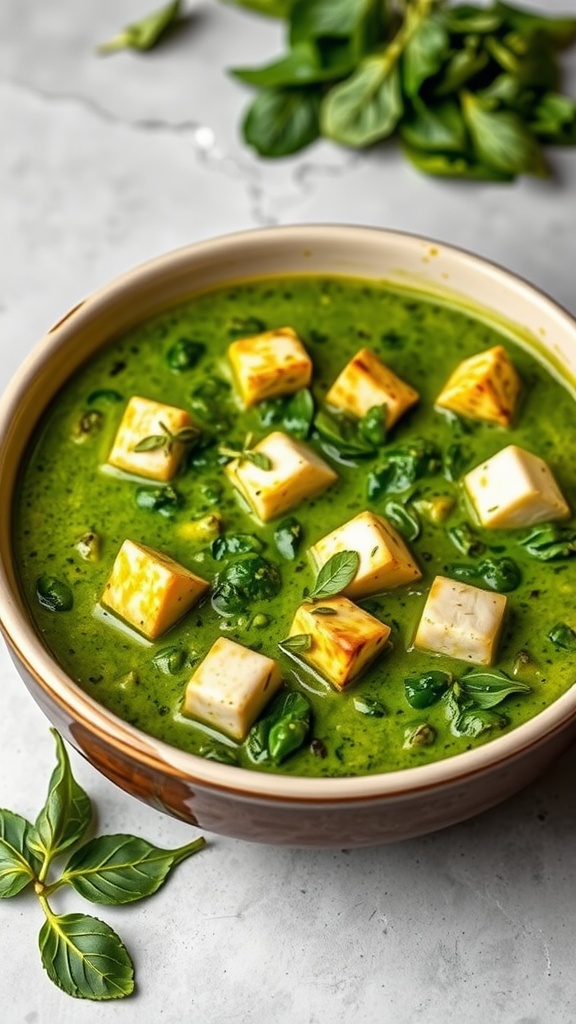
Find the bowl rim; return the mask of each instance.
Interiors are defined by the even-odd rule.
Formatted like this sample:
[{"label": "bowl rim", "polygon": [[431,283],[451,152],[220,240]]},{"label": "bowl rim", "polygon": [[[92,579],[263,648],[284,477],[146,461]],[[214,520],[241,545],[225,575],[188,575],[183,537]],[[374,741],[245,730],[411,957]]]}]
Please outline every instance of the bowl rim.
[{"label": "bowl rim", "polygon": [[[16,585],[14,590],[5,568],[13,563],[12,544],[0,545],[0,629],[9,648],[34,679],[45,696],[67,716],[107,746],[121,748],[126,756],[154,772],[180,779],[196,787],[269,803],[313,803],[317,806],[400,799],[440,786],[461,784],[476,775],[499,769],[543,744],[552,734],[560,732],[576,718],[576,685],[528,721],[474,749],[426,764],[384,773],[315,778],[260,771],[223,764],[171,746],[126,723],[92,698],[61,669],[41,640],[25,610],[25,602]],[[451,258],[459,261],[472,271],[498,280],[513,292],[521,293],[565,324],[576,340],[576,319],[555,300],[521,276],[488,259],[449,243],[410,232],[347,224],[306,224],[257,228],[221,235],[174,249],[142,263],[105,283],[56,322],[27,355],[0,399],[0,477],[10,442],[8,427],[31,380],[61,346],[66,346],[86,321],[131,286],[142,288],[179,263],[207,259],[265,240],[309,246],[323,241],[380,239],[398,245],[438,247]],[[50,400],[51,394],[27,433],[26,445]],[[13,490],[1,497],[11,510]],[[494,314],[492,321],[500,324],[500,318]],[[225,276],[219,286],[225,286]]]}]

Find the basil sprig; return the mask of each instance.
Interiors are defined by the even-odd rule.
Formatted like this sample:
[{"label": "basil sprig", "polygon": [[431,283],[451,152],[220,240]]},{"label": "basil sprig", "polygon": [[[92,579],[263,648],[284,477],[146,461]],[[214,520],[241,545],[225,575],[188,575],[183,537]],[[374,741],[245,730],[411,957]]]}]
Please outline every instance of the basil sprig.
[{"label": "basil sprig", "polygon": [[[65,747],[58,733],[52,729],[56,742],[57,763],[50,780],[47,799],[34,824],[10,810],[0,810],[0,898],[12,898],[31,884],[46,917],[39,936],[41,959],[49,978],[66,993],[74,997],[100,1001],[125,997],[134,991],[134,968],[129,954],[116,932],[100,919],[80,913],[56,914],[49,903],[52,895],[67,884],[90,902],[115,906],[131,903],[153,894],[163,885],[173,867],[202,848],[206,841],[201,837],[178,849],[164,850],[132,835],[108,835],[96,837],[80,845],[90,825],[92,814],[91,799],[74,779]],[[51,881],[50,868],[54,859],[67,851],[72,851],[61,875]]]},{"label": "basil sprig", "polygon": [[314,586],[307,599],[311,601],[315,601],[337,595],[343,591],[352,581],[356,575],[360,564],[360,557],[357,551],[349,550],[335,553],[321,568],[317,576]]}]

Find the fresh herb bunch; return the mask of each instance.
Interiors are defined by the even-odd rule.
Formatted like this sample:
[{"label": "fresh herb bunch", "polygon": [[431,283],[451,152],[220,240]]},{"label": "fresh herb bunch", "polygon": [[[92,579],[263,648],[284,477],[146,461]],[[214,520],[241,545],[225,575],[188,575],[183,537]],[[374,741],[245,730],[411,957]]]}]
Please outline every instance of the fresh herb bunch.
[{"label": "fresh herb bunch", "polygon": [[[289,52],[265,67],[233,69],[234,76],[260,92],[246,114],[243,128],[246,141],[262,156],[277,157],[296,152],[322,135],[349,147],[363,148],[398,135],[407,158],[421,170],[435,175],[508,182],[523,173],[545,176],[548,172],[541,146],[549,143],[576,144],[576,102],[560,93],[560,71],[556,53],[576,40],[576,19],[550,17],[497,1],[488,7],[471,4],[450,5],[443,0],[296,0],[289,6],[270,0],[268,12],[287,18]],[[262,1],[240,0],[241,5],[263,9]]]},{"label": "fresh herb bunch", "polygon": [[[135,836],[125,834],[98,836],[79,845],[90,825],[92,810],[89,797],[74,779],[65,747],[59,734],[53,730],[57,749],[57,764],[51,777],[46,802],[34,824],[12,811],[0,809],[0,899],[15,896],[29,885],[33,885],[46,919],[39,936],[42,963],[52,981],[70,996],[101,1001],[130,995],[134,988],[134,968],[129,954],[118,935],[107,924],[95,917],[77,913],[61,915],[54,913],[49,903],[51,896],[64,886],[69,885],[90,902],[115,906],[133,902],[157,892],[173,867],[206,845],[202,837],[176,850],[163,850]],[[50,869],[54,860],[72,850],[60,876],[50,881]]]}]

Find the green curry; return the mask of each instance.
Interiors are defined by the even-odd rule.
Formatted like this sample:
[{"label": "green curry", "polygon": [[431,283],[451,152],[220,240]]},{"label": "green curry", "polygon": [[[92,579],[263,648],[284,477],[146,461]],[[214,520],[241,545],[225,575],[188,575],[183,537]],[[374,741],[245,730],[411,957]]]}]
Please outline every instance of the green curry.
[{"label": "green curry", "polygon": [[[574,394],[528,349],[465,311],[375,283],[339,278],[300,277],[241,283],[199,297],[140,326],[101,351],[64,388],[48,410],[29,453],[18,500],[15,541],[22,586],[38,629],[60,664],[88,694],[131,724],[184,750],[250,768],[313,776],[336,776],[391,771],[455,755],[533,717],[573,684],[576,641],[575,580],[576,522],[514,530],[483,529],[474,522],[460,482],[463,474],[509,444],[520,445],[547,460],[570,507],[576,508],[576,449],[567,442],[574,428]],[[423,573],[422,580],[358,602],[391,629],[389,646],[358,679],[340,693],[309,669],[296,644],[284,644],[296,609],[316,579],[306,551],[323,536],[365,509],[385,515],[406,539]],[[269,707],[244,743],[237,744],[181,714],[187,680],[216,639],[223,635],[279,661],[285,686],[273,706],[278,719],[292,702],[293,720],[300,722],[297,747],[272,759],[259,742]],[[144,641],[101,607],[100,600],[118,549],[127,536],[168,555],[212,583],[212,593],[153,644]],[[302,439],[338,472],[338,483],[279,518],[263,525],[245,507],[222,469],[231,456],[276,428]],[[431,581],[439,574],[507,594],[508,610],[496,665],[476,677],[463,662],[412,648],[413,639]],[[201,428],[200,438],[188,446],[185,465],[174,480],[164,485],[112,471],[105,465],[126,402],[136,394],[188,410]],[[304,343],[315,365],[311,390],[241,409],[225,352],[232,340],[290,324]],[[522,398],[511,430],[436,410],[434,400],[459,361],[502,343],[522,380]],[[420,399],[386,435],[377,416],[358,424],[325,410],[324,396],[345,363],[362,347],[369,348],[420,394]],[[240,590],[225,585],[240,578]]]}]

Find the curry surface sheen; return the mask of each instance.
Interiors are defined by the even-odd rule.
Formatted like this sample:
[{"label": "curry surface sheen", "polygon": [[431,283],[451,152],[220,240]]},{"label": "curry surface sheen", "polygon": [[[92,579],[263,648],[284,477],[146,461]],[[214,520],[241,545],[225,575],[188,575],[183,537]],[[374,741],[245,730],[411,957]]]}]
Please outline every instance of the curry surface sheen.
[{"label": "curry surface sheen", "polygon": [[[467,470],[512,442],[547,459],[571,507],[576,509],[576,451],[569,441],[574,429],[574,395],[524,348],[466,312],[373,283],[341,278],[300,277],[243,283],[199,297],[144,324],[108,346],[70,381],[50,407],[31,449],[16,510],[16,546],[22,585],[38,629],[64,669],[94,698],[137,727],[187,751],[219,756],[227,748],[242,766],[302,775],[337,776],[394,770],[453,755],[498,735],[498,728],[474,738],[454,735],[443,701],[418,712],[404,699],[405,676],[437,668],[461,677],[469,665],[409,649],[431,580],[453,563],[471,562],[454,548],[447,529],[472,520],[460,487],[442,472],[417,482],[412,498],[454,497],[456,504],[448,519],[437,525],[422,517],[420,537],[410,544],[424,575],[420,582],[359,603],[392,627],[391,646],[360,679],[341,694],[278,649],[277,642],[287,636],[294,611],[315,578],[305,553],[315,541],[362,510],[383,511],[383,501],[368,502],[365,479],[386,452],[345,462],[329,458],[313,432],[307,442],[336,467],[340,481],[319,497],[292,511],[303,527],[303,542],[294,561],[283,560],[272,539],[276,522],[262,526],[245,509],[223,473],[216,445],[192,454],[189,466],[173,481],[182,505],[170,516],[136,506],[136,488],[155,484],[108,471],[104,466],[126,401],[135,394],[192,410],[191,396],[216,378],[227,383],[218,392],[206,428],[222,443],[240,448],[248,431],[258,439],[274,428],[263,426],[258,407],[244,413],[236,400],[225,353],[230,341],[242,334],[242,320],[256,317],[267,328],[291,325],[302,338],[315,364],[313,391],[317,408],[340,369],[362,347],[370,347],[399,375],[419,391],[422,399],[390,432],[388,447],[423,437],[445,451],[456,442],[464,446]],[[178,533],[181,524],[212,510],[222,514],[226,533],[251,533],[265,542],[264,556],[280,567],[283,588],[275,601],[252,605],[235,618],[222,618],[207,599],[155,645],[148,644],[100,610],[98,602],[120,544],[128,537],[163,551],[211,581],[225,565],[212,559],[209,545],[193,544]],[[245,751],[179,714],[191,663],[171,675],[161,671],[152,660],[159,650],[175,645],[192,658],[202,658],[221,633],[278,659],[289,687],[304,691],[314,707],[310,742],[279,766],[255,765]],[[514,557],[522,573],[521,585],[508,596],[509,609],[497,667],[530,685],[531,693],[510,695],[497,709],[511,728],[531,717],[574,683],[573,655],[551,643],[547,633],[560,620],[576,628],[576,615],[571,609],[575,586],[576,560],[542,562],[528,556],[518,541],[523,531],[486,531],[473,526],[489,555]],[[524,381],[521,404],[512,430],[456,419],[434,410],[434,400],[458,361],[502,342]],[[38,604],[35,581],[45,573],[69,584],[75,600],[71,611],[52,612]],[[179,372],[171,369],[165,356],[180,338],[200,339],[207,350],[194,368]],[[404,749],[405,734],[424,721],[435,727],[437,740],[429,746]],[[103,538],[99,560],[86,562],[76,550],[78,538],[91,529]],[[95,409],[101,413],[100,428],[79,443],[74,434],[84,413]],[[385,717],[366,715],[367,697],[382,703]],[[269,617],[265,629],[252,624],[259,612]],[[519,665],[518,652],[527,652],[531,660]]]}]

